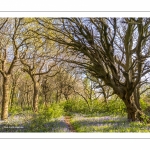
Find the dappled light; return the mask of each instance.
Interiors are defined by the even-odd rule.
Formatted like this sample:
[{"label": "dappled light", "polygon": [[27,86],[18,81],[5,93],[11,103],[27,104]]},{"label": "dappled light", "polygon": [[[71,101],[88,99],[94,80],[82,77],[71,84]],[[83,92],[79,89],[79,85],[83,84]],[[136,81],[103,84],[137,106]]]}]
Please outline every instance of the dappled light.
[{"label": "dappled light", "polygon": [[0,18],[0,117],[0,132],[149,132],[150,126],[150,33],[150,18],[93,18],[88,17],[76,18],[44,18],[39,17],[35,18]]}]

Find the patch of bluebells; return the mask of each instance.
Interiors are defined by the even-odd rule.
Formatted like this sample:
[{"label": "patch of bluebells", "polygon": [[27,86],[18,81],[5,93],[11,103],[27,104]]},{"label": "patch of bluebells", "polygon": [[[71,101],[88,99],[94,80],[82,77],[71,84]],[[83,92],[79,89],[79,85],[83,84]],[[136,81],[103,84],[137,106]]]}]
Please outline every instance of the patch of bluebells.
[{"label": "patch of bluebells", "polygon": [[150,126],[149,124],[145,125],[142,123],[138,122],[132,123],[133,122],[128,122],[126,117],[115,116],[111,116],[95,117],[87,117],[79,115],[76,115],[72,120],[72,124],[74,127],[78,132],[149,132]]},{"label": "patch of bluebells", "polygon": [[20,115],[9,116],[7,121],[4,121],[0,120],[0,132],[70,132],[70,131],[67,124],[65,123],[64,118],[65,117],[61,117],[53,119],[52,119],[48,122],[44,122],[43,124],[42,120],[40,123],[36,123],[36,121],[32,115],[28,115],[18,114]]}]

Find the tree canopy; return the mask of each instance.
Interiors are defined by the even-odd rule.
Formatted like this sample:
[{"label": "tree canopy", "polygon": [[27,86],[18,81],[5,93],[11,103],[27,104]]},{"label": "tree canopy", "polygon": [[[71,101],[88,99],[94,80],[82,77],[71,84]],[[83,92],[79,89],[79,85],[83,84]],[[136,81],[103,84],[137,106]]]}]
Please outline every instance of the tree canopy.
[{"label": "tree canopy", "polygon": [[[88,76],[91,81],[89,87],[92,87],[93,82],[95,82],[103,92],[106,101],[109,96],[116,94],[125,104],[128,114],[128,119],[134,121],[139,120],[141,121],[147,117],[141,109],[140,102],[140,95],[141,91],[140,88],[149,83],[150,61],[149,59],[150,55],[150,18],[91,18],[85,17],[87,18],[4,18],[0,19],[0,36],[1,40],[0,45],[1,52],[0,53],[0,72],[2,76],[2,90],[3,88],[2,109],[1,118],[5,120],[8,116],[9,96],[11,78],[14,78],[14,69],[19,68],[28,78],[30,77],[33,84],[33,110],[38,112],[38,97],[40,94],[40,88],[46,93],[42,93],[46,96],[47,91],[46,87],[50,87],[50,85],[46,86],[45,85],[50,77],[57,75],[57,78],[51,81],[55,81],[58,77],[61,79],[57,85],[61,90],[57,90],[57,99],[60,92],[67,99],[76,90],[70,85],[75,83],[76,79],[76,74],[84,75],[88,73]],[[58,69],[62,67],[65,71],[64,72]],[[73,75],[68,72],[72,72],[72,70],[75,70]],[[63,76],[63,78],[59,77],[58,73]],[[105,90],[109,91],[106,95]],[[147,88],[142,91],[145,92]],[[27,87],[30,84],[26,84]]]},{"label": "tree canopy", "polygon": [[[105,84],[113,89],[114,93],[118,95],[124,102],[127,108],[128,114],[129,119],[134,120],[138,119],[141,120],[143,115],[139,105],[139,98],[135,92],[140,92],[136,90],[137,86],[147,78],[147,73],[149,73],[150,65],[149,66],[150,43],[149,41],[150,37],[150,33],[149,28],[150,22],[149,18],[67,18],[63,19],[57,19],[53,22],[53,26],[50,27],[47,22],[48,19],[38,20],[41,26],[45,28],[45,31],[49,30],[53,31],[53,35],[47,35],[41,32],[37,32],[42,35],[46,38],[58,42],[62,46],[64,51],[68,54],[68,58],[65,58],[65,61],[76,64],[83,69],[87,70],[90,74],[96,78],[101,79]],[[60,58],[62,61],[64,58]],[[70,57],[72,55],[75,57]]]}]

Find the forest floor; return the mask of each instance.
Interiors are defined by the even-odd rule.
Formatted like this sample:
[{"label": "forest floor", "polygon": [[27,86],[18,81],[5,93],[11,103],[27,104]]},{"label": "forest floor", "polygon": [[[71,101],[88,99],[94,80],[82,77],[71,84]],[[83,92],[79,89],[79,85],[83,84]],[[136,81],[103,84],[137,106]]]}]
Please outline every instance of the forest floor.
[{"label": "forest floor", "polygon": [[0,132],[149,132],[150,129],[150,125],[139,122],[128,122],[126,117],[120,116],[112,116],[94,117],[90,117],[83,115],[79,114],[75,114],[72,116],[63,116],[58,118],[54,118],[49,120],[43,120],[39,118],[34,114],[16,114],[18,115],[13,115],[9,116],[8,120],[4,121],[0,120]]},{"label": "forest floor", "polygon": [[128,121],[126,116],[105,116],[97,117],[99,116],[94,117],[90,117],[82,115],[78,115],[78,114],[72,118],[71,123],[74,128],[76,131],[77,132],[103,132],[108,133],[112,132],[116,133],[125,132],[150,132],[150,124],[143,123],[138,121],[136,122],[130,122]]},{"label": "forest floor", "polygon": [[0,120],[0,132],[75,132],[75,131],[72,126],[70,122],[70,117],[68,116],[63,116],[58,118],[54,118],[48,121],[45,121],[37,119],[35,115],[31,115],[27,114],[26,115],[22,114],[19,114],[15,115],[9,116],[7,121],[4,121]]}]

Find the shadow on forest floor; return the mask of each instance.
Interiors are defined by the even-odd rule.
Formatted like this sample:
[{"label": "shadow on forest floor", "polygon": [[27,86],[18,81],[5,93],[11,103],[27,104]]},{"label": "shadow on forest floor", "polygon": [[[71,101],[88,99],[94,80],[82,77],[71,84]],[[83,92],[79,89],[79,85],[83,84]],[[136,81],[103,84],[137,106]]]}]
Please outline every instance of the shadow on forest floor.
[{"label": "shadow on forest floor", "polygon": [[121,117],[117,116],[115,117],[111,116],[97,117],[89,117],[77,116],[73,118],[72,123],[73,126],[77,132],[149,132],[150,128],[150,124],[146,124],[139,122],[129,122],[126,117]]},{"label": "shadow on forest floor", "polygon": [[46,120],[40,118],[39,119],[37,115],[27,115],[19,114],[14,116],[9,116],[8,120],[6,121],[1,121],[0,119],[0,132],[70,132],[68,127],[66,123],[64,121],[64,117],[56,118],[57,119]]},{"label": "shadow on forest floor", "polygon": [[[118,116],[114,117],[114,116],[94,117],[88,117],[80,115],[76,115],[72,117],[71,122],[72,125],[76,132],[149,132],[150,128],[150,125],[139,122],[128,122],[126,117],[122,117]],[[63,116],[58,118],[52,119],[48,119],[41,118],[36,114],[19,114],[12,116],[14,115],[9,116],[8,120],[6,121],[1,121],[0,119],[0,132],[70,132],[69,128],[65,121],[65,119]]]}]

